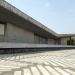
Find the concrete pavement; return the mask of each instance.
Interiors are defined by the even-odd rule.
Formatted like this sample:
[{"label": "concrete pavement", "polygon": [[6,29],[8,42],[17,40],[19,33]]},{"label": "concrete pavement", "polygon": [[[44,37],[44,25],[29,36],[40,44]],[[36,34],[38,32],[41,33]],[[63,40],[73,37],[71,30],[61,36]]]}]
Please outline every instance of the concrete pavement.
[{"label": "concrete pavement", "polygon": [[75,75],[75,49],[70,49],[72,50],[68,50],[54,51],[50,51],[38,53],[32,53],[28,54],[24,53],[14,54],[0,55],[0,75]]}]

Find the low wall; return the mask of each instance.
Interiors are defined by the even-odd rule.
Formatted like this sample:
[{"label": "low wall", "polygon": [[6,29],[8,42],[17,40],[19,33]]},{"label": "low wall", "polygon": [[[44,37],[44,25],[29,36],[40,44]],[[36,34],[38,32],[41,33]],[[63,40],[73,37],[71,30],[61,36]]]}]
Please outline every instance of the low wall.
[{"label": "low wall", "polygon": [[52,51],[57,50],[70,49],[75,49],[75,46],[70,46],[64,45],[66,46],[62,45],[55,45],[41,44],[27,44],[21,43],[23,44],[19,43],[11,43],[5,44],[7,43],[1,43],[0,46],[0,54],[4,54],[13,53],[20,53],[29,52],[33,52],[46,51]]}]

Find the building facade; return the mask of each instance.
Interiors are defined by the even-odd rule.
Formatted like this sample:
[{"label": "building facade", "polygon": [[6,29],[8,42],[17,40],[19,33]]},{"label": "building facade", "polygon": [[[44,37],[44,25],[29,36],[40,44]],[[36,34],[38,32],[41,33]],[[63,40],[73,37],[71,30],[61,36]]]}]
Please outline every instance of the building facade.
[{"label": "building facade", "polygon": [[0,42],[9,42],[24,43],[28,43],[39,44],[43,44],[58,45],[67,45],[67,41],[69,38],[70,37],[75,36],[75,34],[69,34],[65,35],[61,34],[58,34],[50,29],[46,27],[42,24],[35,20],[29,16],[22,12],[18,9],[11,5],[5,1],[4,0],[0,0]]}]

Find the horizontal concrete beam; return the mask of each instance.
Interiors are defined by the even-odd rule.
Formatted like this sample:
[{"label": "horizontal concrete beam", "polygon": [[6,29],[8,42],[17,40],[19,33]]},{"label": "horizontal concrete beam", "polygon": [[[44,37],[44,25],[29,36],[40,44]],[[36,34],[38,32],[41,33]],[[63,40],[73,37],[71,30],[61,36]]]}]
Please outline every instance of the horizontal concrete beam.
[{"label": "horizontal concrete beam", "polygon": [[63,45],[55,45],[41,44],[31,44],[17,43],[0,43],[0,54],[9,53],[15,53],[28,52],[33,52],[46,51],[50,51],[57,50],[70,49],[75,49],[75,46],[71,46]]}]

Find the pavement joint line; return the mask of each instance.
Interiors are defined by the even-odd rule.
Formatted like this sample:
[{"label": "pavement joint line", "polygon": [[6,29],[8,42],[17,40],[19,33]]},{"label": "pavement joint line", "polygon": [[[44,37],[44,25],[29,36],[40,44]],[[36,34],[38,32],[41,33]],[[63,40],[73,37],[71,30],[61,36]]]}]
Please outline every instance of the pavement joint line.
[{"label": "pavement joint line", "polygon": [[36,67],[34,66],[32,67],[31,68],[33,75],[37,75],[35,74],[40,75],[40,73]]},{"label": "pavement joint line", "polygon": [[74,75],[75,73],[75,72],[69,69],[66,69],[64,70],[72,75]]},{"label": "pavement joint line", "polygon": [[44,75],[50,75],[48,71],[41,65],[37,65],[37,66],[42,73]]},{"label": "pavement joint line", "polygon": [[45,66],[46,69],[53,75],[59,75],[61,74],[52,67],[50,66]]},{"label": "pavement joint line", "polygon": [[58,67],[55,67],[55,69],[63,75],[71,75],[68,73],[62,69]]},{"label": "pavement joint line", "polygon": [[[13,55],[14,56],[8,55],[6,58],[4,54],[4,57],[2,54],[2,57],[0,59],[0,65],[5,65],[5,63],[8,67],[9,66],[13,65],[13,67],[12,66],[10,71],[2,71],[2,73],[0,70],[1,74],[4,73],[5,75],[5,72],[7,72],[7,75],[11,75],[8,73],[11,73],[13,70],[14,72],[19,70],[19,71],[23,72],[22,71],[23,67],[24,69],[28,68],[30,71],[31,66],[32,67],[38,68],[37,69],[40,73],[42,75],[43,75],[40,71],[37,66],[37,65],[41,65],[44,69],[48,71],[47,73],[50,74],[50,72],[44,67],[46,66],[52,68],[53,68],[53,70],[57,72],[58,71],[59,71],[58,69],[56,70],[54,69],[59,68],[60,69],[64,72],[63,74],[67,73],[66,74],[70,73],[68,74],[71,74],[72,71],[72,75],[74,75],[75,70],[74,63],[75,62],[74,57],[75,57],[73,54],[73,60],[71,60],[72,56],[72,55],[75,51],[73,50],[74,51],[70,50],[68,52],[64,50],[65,51],[62,51],[64,54],[62,58],[61,57],[61,51],[55,52],[50,53],[52,52],[48,53],[50,52],[48,52],[36,54],[31,54],[31,57],[30,55],[20,54],[21,55],[17,54],[15,56]],[[65,55],[69,55],[67,54],[71,55],[66,58]],[[57,65],[55,67],[53,64],[53,63]],[[23,66],[26,64],[27,62],[27,65],[28,66]],[[69,69],[69,72],[67,72],[67,69]],[[16,70],[15,66],[18,67]],[[6,67],[4,68],[3,66],[3,69],[6,69]],[[58,72],[59,74],[60,75],[60,73],[61,72]],[[29,61],[31,64],[28,63]],[[23,75],[22,73],[20,74]],[[33,75],[35,74],[30,74]],[[59,57],[58,55],[59,53]],[[13,59],[14,57],[14,61]],[[8,63],[9,61],[9,65]],[[27,61],[24,61],[25,60]],[[12,63],[13,61],[13,64]]]}]

